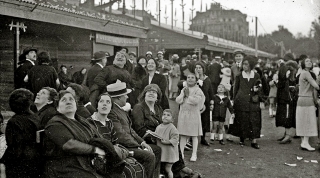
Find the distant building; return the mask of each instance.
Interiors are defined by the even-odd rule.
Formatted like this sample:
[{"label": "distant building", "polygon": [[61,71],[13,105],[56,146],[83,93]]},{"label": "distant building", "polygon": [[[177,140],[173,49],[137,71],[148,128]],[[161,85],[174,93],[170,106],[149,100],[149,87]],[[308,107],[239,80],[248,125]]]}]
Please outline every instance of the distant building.
[{"label": "distant building", "polygon": [[238,10],[232,10],[234,9],[228,10],[222,9],[220,3],[211,3],[210,9],[205,12],[196,12],[196,16],[193,18],[193,22],[190,26],[190,30],[197,31],[212,35],[218,37],[224,38],[225,39],[242,43],[246,43],[247,41],[249,29],[249,23],[246,21],[247,15],[242,13]]},{"label": "distant building", "polygon": [[[135,12],[135,15],[140,17],[147,16],[152,20],[158,21],[157,20],[152,14],[147,12],[148,11],[144,11],[136,9],[135,11],[127,9],[125,9],[126,14],[134,15]],[[123,8],[119,8],[118,11],[123,11]]]}]

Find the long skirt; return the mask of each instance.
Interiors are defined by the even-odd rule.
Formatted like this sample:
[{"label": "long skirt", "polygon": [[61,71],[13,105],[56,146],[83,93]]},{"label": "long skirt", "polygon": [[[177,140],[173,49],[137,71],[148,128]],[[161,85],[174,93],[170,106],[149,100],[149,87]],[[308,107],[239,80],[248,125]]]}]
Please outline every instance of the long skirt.
[{"label": "long skirt", "polygon": [[235,115],[234,123],[230,125],[229,133],[235,136],[242,138],[252,138],[250,139],[260,138],[262,124],[261,119],[261,111],[237,111],[236,110]]},{"label": "long skirt", "polygon": [[276,120],[276,127],[293,128],[291,127],[295,128],[296,126],[296,103],[298,102],[292,101],[288,105],[288,107],[286,103],[278,103],[277,108],[275,122]]},{"label": "long skirt", "polygon": [[296,135],[299,136],[318,136],[317,120],[316,113],[316,109],[313,103],[313,98],[311,97],[299,97],[297,106],[296,115]]},{"label": "long skirt", "polygon": [[204,112],[202,113],[201,114],[201,121],[203,133],[204,136],[206,132],[210,132],[210,107],[208,106],[206,106],[206,108]]}]

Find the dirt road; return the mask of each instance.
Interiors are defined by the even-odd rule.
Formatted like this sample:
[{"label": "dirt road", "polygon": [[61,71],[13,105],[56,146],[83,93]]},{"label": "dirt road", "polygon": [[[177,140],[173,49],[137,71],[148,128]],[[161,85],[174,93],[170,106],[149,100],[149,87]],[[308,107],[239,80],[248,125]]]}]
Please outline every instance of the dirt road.
[{"label": "dirt road", "polygon": [[[239,138],[233,136],[234,143],[225,142],[227,145],[221,145],[216,140],[210,147],[199,144],[198,153],[198,160],[195,162],[190,162],[191,151],[185,151],[185,161],[187,166],[202,173],[206,178],[243,178],[241,177],[248,178],[268,177],[279,178],[298,178],[302,177],[319,178],[320,176],[320,155],[318,142],[318,138],[311,138],[310,143],[318,148],[316,152],[308,152],[299,149],[300,145],[300,138],[291,140],[293,141],[289,144],[279,144],[276,140],[282,136],[284,132],[284,128],[275,128],[275,118],[269,118],[267,108],[262,113],[262,138],[258,140],[261,149],[257,150],[252,148],[249,140],[246,140],[245,145],[243,148],[238,145]],[[172,101],[170,101],[170,105],[174,112],[175,118],[177,118],[178,112],[178,106]],[[311,160],[317,160],[319,163],[312,163]],[[293,167],[284,164],[297,164]],[[213,149],[220,149],[223,151],[216,151]],[[302,160],[298,160],[297,157],[302,157]],[[209,132],[207,135],[207,140],[209,140]]]}]

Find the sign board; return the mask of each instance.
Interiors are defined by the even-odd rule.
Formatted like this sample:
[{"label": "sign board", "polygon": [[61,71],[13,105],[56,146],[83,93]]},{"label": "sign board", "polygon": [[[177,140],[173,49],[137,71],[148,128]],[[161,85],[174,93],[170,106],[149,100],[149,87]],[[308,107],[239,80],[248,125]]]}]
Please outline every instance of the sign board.
[{"label": "sign board", "polygon": [[127,47],[131,46],[135,46],[135,47],[139,46],[139,39],[137,38],[130,38],[118,37],[106,35],[98,33],[96,33],[96,43],[100,43],[105,44],[117,46],[127,46]]}]

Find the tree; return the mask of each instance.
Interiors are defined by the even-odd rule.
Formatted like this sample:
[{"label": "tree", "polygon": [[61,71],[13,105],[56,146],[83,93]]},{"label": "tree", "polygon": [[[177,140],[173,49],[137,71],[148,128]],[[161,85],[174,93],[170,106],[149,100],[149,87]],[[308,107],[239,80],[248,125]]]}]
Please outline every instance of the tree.
[{"label": "tree", "polygon": [[318,18],[318,22],[316,19],[313,23],[312,21],[312,26],[311,30],[313,33],[313,39],[315,42],[317,46],[316,47],[316,48],[318,52],[317,57],[320,58],[320,15]]}]

